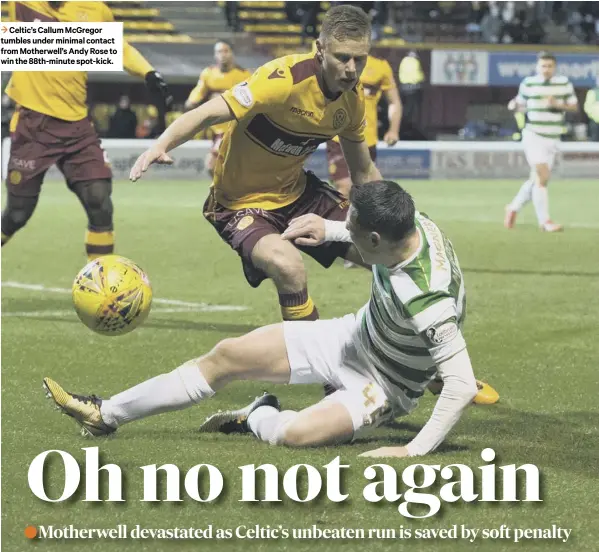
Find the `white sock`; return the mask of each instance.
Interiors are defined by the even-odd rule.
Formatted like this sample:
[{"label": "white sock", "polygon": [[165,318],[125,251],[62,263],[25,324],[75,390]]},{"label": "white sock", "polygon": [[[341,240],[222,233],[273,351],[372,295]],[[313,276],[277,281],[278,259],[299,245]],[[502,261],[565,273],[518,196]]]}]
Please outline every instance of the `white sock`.
[{"label": "white sock", "polygon": [[534,186],[534,182],[531,178],[522,185],[519,191],[510,204],[509,209],[517,212],[521,210],[524,205],[529,202],[532,198],[532,191]]},{"label": "white sock", "polygon": [[283,439],[285,430],[288,424],[297,416],[298,412],[289,410],[280,412],[275,408],[271,406],[262,406],[253,411],[247,419],[248,426],[258,439],[268,442],[273,445],[280,444]]},{"label": "white sock", "polygon": [[165,412],[183,409],[194,405],[203,399],[210,397],[215,394],[200,371],[198,364],[194,360],[184,364],[172,372],[163,374],[141,383],[114,396],[102,402],[101,415],[106,424],[115,427],[136,420]]},{"label": "white sock", "polygon": [[547,187],[537,185],[533,187],[532,195],[532,199],[537,217],[539,225],[542,226],[550,219],[549,215],[548,196],[548,192]]}]

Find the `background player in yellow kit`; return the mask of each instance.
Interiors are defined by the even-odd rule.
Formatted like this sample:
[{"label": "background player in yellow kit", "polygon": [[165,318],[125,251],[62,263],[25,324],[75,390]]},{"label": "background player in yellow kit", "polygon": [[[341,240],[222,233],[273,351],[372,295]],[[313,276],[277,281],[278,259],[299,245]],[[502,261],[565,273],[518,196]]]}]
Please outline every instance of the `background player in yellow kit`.
[{"label": "background player in yellow kit", "polygon": [[304,162],[321,144],[339,134],[354,182],[368,182],[380,179],[380,173],[372,163],[364,137],[365,112],[363,91],[359,78],[365,66],[370,46],[370,21],[361,9],[343,4],[328,11],[324,20],[316,54],[302,54],[283,57],[263,65],[246,81],[177,119],[148,151],[139,158],[131,172],[131,180],[137,180],[151,163],[170,163],[168,152],[213,124],[230,122],[219,151],[212,187],[203,212],[219,234],[241,257],[245,276],[251,286],[256,287],[266,278],[272,279],[276,287],[283,317],[287,320],[316,319],[319,313],[308,293],[306,272],[299,248],[327,267],[338,257],[361,259],[351,244],[332,241],[315,248],[298,247],[281,237],[290,220],[306,213],[316,213],[327,219],[345,220],[349,203],[341,194],[303,169]]},{"label": "background player in yellow kit", "polygon": [[[94,128],[88,117],[86,102],[87,73],[82,71],[15,71],[5,90],[18,106],[11,122],[11,148],[8,169],[6,206],[2,214],[2,246],[27,223],[36,206],[45,174],[52,165],[56,164],[65,177],[69,189],[77,195],[88,216],[88,228],[85,239],[86,250],[89,260],[114,250],[112,190],[112,174]],[[109,8],[102,2],[11,2],[9,16],[11,21],[74,22],[113,22],[114,18]],[[143,78],[159,104],[166,109],[172,101],[165,82],[149,63],[134,47],[124,43],[124,68],[131,75]]]},{"label": "background player in yellow kit", "polygon": [[[402,105],[391,67],[387,61],[368,55],[367,63],[360,79],[364,88],[366,111],[366,121],[365,136],[372,160],[376,160],[378,136],[378,123],[377,106],[384,92],[388,105],[389,128],[384,136],[384,140],[390,147],[399,141],[399,134],[402,112]],[[327,154],[330,178],[341,193],[348,198],[351,185],[350,173],[337,138],[327,142]]]},{"label": "background player in yellow kit", "polygon": [[[223,40],[219,40],[214,47],[214,55],[216,64],[203,70],[195,87],[191,92],[185,104],[185,109],[190,110],[204,102],[218,96],[251,76],[251,72],[236,65],[232,45]],[[224,123],[212,126],[213,136],[213,146],[205,161],[205,166],[212,178],[221,141],[229,123]]]}]

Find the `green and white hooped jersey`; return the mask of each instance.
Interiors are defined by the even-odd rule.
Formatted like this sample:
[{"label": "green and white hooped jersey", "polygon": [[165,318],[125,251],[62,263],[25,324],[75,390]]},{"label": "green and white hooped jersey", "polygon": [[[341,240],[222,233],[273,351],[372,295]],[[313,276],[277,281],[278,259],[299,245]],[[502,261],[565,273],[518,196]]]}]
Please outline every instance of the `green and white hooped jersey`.
[{"label": "green and white hooped jersey", "polygon": [[525,128],[539,135],[549,138],[559,139],[566,131],[564,124],[566,112],[550,108],[548,98],[552,96],[570,105],[575,105],[577,101],[573,86],[566,76],[554,76],[546,82],[540,75],[527,77],[521,82],[517,98],[518,103],[527,108]]},{"label": "green and white hooped jersey", "polygon": [[418,398],[425,392],[427,385],[436,374],[438,364],[452,357],[466,347],[460,328],[465,316],[465,293],[463,276],[452,245],[433,221],[423,214],[416,212],[416,225],[421,244],[419,249],[412,257],[401,264],[391,268],[380,265],[373,266],[373,280],[371,298],[358,314],[357,344],[368,370],[385,389],[388,397],[392,397],[404,412],[409,412],[416,407]]}]

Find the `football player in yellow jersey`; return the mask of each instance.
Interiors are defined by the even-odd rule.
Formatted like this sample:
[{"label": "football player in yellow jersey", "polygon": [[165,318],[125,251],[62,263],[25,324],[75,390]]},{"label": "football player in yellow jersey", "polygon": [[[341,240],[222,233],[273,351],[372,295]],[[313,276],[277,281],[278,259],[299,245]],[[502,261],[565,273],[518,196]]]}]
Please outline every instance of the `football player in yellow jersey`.
[{"label": "football player in yellow jersey", "polygon": [[[367,63],[360,79],[364,89],[366,108],[366,121],[365,136],[372,160],[376,161],[376,148],[378,140],[378,123],[377,106],[384,92],[388,105],[389,128],[384,136],[384,140],[390,147],[399,141],[399,134],[402,112],[402,105],[391,67],[387,61],[368,55]],[[351,186],[350,173],[337,138],[327,142],[327,154],[330,176],[336,187],[342,194],[348,197]]]},{"label": "football player in yellow jersey", "polygon": [[[6,206],[2,214],[2,246],[28,221],[36,207],[45,173],[55,163],[64,175],[69,189],[76,194],[87,214],[88,226],[85,241],[86,251],[89,259],[112,252],[114,247],[111,169],[107,163],[97,135],[88,117],[86,102],[87,73],[82,71],[55,72],[51,71],[14,71],[5,91],[18,105],[11,123],[11,149],[8,169]],[[109,8],[102,2],[71,1],[67,2],[11,2],[9,15],[11,21],[76,22],[113,22],[114,18]],[[145,79],[147,86],[160,103],[166,108],[172,100],[164,80],[135,48],[124,43],[124,68],[129,74]]]},{"label": "football player in yellow jersey", "polygon": [[251,286],[256,287],[266,278],[272,278],[277,289],[284,320],[314,320],[319,314],[308,293],[306,272],[299,249],[310,255],[327,268],[338,256],[360,262],[360,256],[351,244],[332,242],[313,248],[297,247],[281,236],[292,219],[307,213],[316,213],[327,219],[345,220],[349,203],[341,194],[303,169],[304,162],[321,144],[339,135],[354,183],[380,180],[380,173],[371,160],[364,134],[365,117],[364,94],[359,78],[365,66],[370,46],[370,21],[363,11],[351,5],[341,5],[329,10],[324,20],[316,54],[291,55],[277,59],[262,66],[246,81],[177,119],[148,151],[140,156],[131,171],[130,178],[135,181],[154,163],[170,163],[169,151],[193,137],[198,132],[216,123],[230,122],[219,151],[212,187],[204,208],[205,216],[223,239],[241,255],[245,275]]},{"label": "football player in yellow jersey", "polygon": [[[214,47],[214,55],[216,64],[203,70],[195,87],[191,92],[185,104],[185,110],[193,109],[202,103],[220,95],[229,89],[250,77],[251,72],[236,65],[232,45],[223,40],[219,40]],[[213,133],[213,146],[205,161],[205,165],[211,177],[213,177],[220,144],[229,123],[211,126]]]}]

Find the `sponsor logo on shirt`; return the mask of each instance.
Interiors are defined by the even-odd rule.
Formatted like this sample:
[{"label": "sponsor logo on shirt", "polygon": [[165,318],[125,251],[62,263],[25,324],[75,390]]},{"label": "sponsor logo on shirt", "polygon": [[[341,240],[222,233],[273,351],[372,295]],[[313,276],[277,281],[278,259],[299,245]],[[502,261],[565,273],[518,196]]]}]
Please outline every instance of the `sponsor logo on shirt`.
[{"label": "sponsor logo on shirt", "polygon": [[458,333],[458,327],[455,321],[447,321],[437,326],[429,328],[426,332],[428,339],[433,343],[439,345],[449,342],[455,338]]},{"label": "sponsor logo on shirt", "polygon": [[278,137],[269,147],[275,152],[288,154],[299,157],[311,154],[318,148],[319,143],[313,139],[309,139],[299,143],[300,144],[286,143]]},{"label": "sponsor logo on shirt", "polygon": [[295,107],[291,107],[290,110],[293,113],[303,117],[312,118],[314,117],[314,112],[312,111],[306,110],[299,108]]}]

